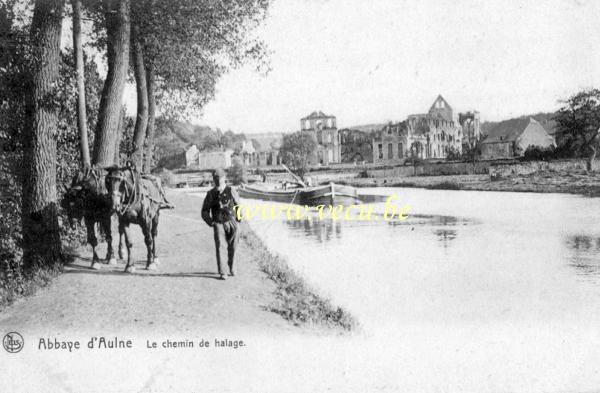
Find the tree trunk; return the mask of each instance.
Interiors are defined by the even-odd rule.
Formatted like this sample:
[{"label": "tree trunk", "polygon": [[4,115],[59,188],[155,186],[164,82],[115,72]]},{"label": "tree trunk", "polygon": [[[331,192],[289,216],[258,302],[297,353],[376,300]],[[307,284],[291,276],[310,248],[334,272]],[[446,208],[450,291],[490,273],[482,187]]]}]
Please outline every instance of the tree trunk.
[{"label": "tree trunk", "polygon": [[107,56],[108,70],[101,98],[94,144],[93,163],[101,166],[108,166],[114,164],[116,140],[118,136],[123,94],[129,63],[130,25],[130,0],[103,0],[106,11],[107,39]]},{"label": "tree trunk", "polygon": [[76,77],[78,97],[77,105],[78,127],[80,138],[80,145],[82,164],[85,169],[91,166],[88,139],[87,120],[85,96],[85,80],[84,71],[83,52],[81,38],[81,0],[72,0],[73,16],[73,43],[75,62]]},{"label": "tree trunk", "polygon": [[152,169],[154,149],[155,127],[156,105],[156,101],[154,89],[154,79],[153,81],[154,74],[152,65],[151,64],[147,66],[146,72],[148,97],[148,121],[146,135],[146,141],[144,165],[144,172],[150,173]]},{"label": "tree trunk", "polygon": [[[116,166],[121,164],[121,143],[125,135],[121,132],[117,132],[114,142],[114,157],[113,162]],[[125,118],[126,114],[125,112],[125,108],[123,107],[120,112],[118,126],[118,130],[125,130]]]},{"label": "tree trunk", "polygon": [[593,171],[594,169],[594,162],[596,154],[596,148],[593,146],[589,146],[591,153],[589,157],[588,156],[587,166],[587,170],[589,171]]},{"label": "tree trunk", "polygon": [[59,73],[61,29],[64,0],[36,0],[30,34],[33,63],[31,69],[31,89],[28,99],[29,120],[24,136],[22,215],[23,243],[23,259],[25,269],[30,270],[36,267],[53,265],[62,259],[62,254],[58,220],[56,177],[57,146],[56,137],[58,118],[58,107],[56,100]]},{"label": "tree trunk", "polygon": [[134,24],[132,31],[132,48],[134,72],[136,82],[137,100],[137,115],[134,130],[132,145],[131,157],[136,167],[142,171],[144,147],[144,143],[148,121],[148,98],[146,69],[144,63],[142,45],[139,39],[139,28]]}]

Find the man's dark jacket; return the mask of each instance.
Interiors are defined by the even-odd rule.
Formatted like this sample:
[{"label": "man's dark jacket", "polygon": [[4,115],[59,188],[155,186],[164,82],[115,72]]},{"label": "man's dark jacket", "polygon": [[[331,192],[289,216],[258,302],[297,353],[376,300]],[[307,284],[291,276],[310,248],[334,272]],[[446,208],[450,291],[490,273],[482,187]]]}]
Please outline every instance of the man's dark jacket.
[{"label": "man's dark jacket", "polygon": [[202,218],[210,227],[214,223],[223,223],[229,221],[239,221],[236,215],[235,206],[240,205],[240,199],[237,191],[229,186],[226,186],[222,193],[216,187],[207,192],[202,209]]}]

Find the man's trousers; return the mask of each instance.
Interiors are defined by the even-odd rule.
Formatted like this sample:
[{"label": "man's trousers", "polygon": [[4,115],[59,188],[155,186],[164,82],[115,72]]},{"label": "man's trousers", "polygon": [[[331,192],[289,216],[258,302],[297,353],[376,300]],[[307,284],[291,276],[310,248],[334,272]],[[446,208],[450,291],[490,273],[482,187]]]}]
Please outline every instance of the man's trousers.
[{"label": "man's trousers", "polygon": [[230,220],[223,223],[215,223],[213,227],[218,271],[220,275],[222,274],[221,259],[221,245],[227,245],[227,260],[230,273],[233,273],[233,266],[235,251],[237,247],[239,236],[239,225],[235,220]]}]

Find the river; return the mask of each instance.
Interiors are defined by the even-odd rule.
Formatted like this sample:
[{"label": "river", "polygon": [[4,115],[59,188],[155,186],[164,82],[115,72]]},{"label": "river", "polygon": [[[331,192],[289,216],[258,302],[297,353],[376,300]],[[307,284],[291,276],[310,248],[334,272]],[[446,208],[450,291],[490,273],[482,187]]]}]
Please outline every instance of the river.
[{"label": "river", "polygon": [[[370,221],[318,220],[315,212],[309,220],[290,221],[283,215],[277,220],[251,219],[250,224],[271,249],[287,258],[291,267],[297,270],[315,289],[355,315],[362,326],[366,344],[359,352],[361,363],[374,366],[373,376],[396,382],[402,380],[402,386],[423,390],[423,381],[433,381],[434,391],[486,390],[481,386],[488,386],[490,391],[549,391],[588,389],[599,386],[600,342],[600,199],[560,194],[511,193],[384,188],[380,189],[362,189],[361,193],[397,196],[397,205],[411,204],[411,209],[405,221]],[[384,203],[375,203],[375,211],[383,213]]]}]

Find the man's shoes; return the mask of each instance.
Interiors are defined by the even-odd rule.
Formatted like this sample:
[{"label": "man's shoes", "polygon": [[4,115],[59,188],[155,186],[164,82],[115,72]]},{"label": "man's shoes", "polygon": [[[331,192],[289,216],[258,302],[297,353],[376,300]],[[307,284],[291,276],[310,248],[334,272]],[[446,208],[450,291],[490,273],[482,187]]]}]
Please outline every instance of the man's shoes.
[{"label": "man's shoes", "polygon": [[234,268],[230,268],[229,271],[229,276],[233,276],[231,277],[235,276],[233,269]]},{"label": "man's shoes", "polygon": [[226,280],[226,278],[224,274],[220,273],[219,276],[219,278],[217,279],[222,280]]}]

